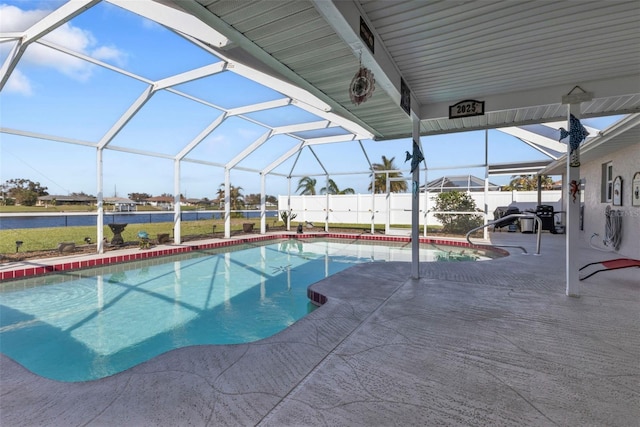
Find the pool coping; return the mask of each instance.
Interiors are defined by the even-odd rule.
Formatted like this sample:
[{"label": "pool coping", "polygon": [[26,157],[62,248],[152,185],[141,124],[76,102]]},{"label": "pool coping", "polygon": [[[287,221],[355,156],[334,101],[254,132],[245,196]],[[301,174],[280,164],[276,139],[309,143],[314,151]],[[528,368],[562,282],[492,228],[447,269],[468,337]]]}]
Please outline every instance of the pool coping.
[{"label": "pool coping", "polygon": [[[310,286],[329,297],[327,303],[274,336],[249,344],[192,346],[173,350],[118,374],[99,380],[77,383],[62,383],[37,376],[0,353],[2,392],[0,399],[0,424],[16,426],[189,425],[323,426],[330,425],[567,425],[622,426],[635,425],[640,414],[637,354],[640,343],[640,327],[636,321],[640,299],[636,271],[620,269],[581,281],[581,297],[567,297],[564,292],[566,236],[545,234],[542,254],[535,256],[512,251],[512,255],[487,262],[421,262],[419,278],[409,277],[410,262],[392,262],[357,264]],[[512,233],[494,233],[491,242],[533,246],[532,236]],[[578,252],[584,263],[615,257],[583,245]]]},{"label": "pool coping", "polygon": [[[164,245],[149,249],[128,249],[116,250],[102,254],[84,254],[80,257],[72,255],[63,257],[7,263],[0,266],[0,282],[30,278],[49,274],[73,271],[110,265],[131,262],[210,249],[215,249],[270,240],[287,239],[330,238],[388,242],[411,242],[411,238],[407,236],[397,236],[362,234],[320,232],[299,234],[295,233],[279,233],[238,237],[210,242],[204,241],[196,241],[170,245]],[[500,248],[479,244],[471,244],[466,241],[451,239],[420,237],[420,244],[427,244],[444,245],[477,249],[490,250],[505,256],[509,255],[508,251]]]}]

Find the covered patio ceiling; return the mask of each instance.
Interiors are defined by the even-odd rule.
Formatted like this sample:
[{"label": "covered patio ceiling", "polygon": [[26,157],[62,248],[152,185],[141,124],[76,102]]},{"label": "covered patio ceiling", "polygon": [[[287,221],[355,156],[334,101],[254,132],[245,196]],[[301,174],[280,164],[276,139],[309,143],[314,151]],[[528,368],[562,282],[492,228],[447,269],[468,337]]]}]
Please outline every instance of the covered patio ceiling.
[{"label": "covered patio ceiling", "polygon": [[[368,164],[352,172],[366,173],[373,167],[361,141],[411,138],[413,119],[419,119],[421,136],[485,129],[500,129],[540,151],[549,160],[488,166],[490,173],[511,174],[534,173],[561,157],[565,146],[557,141],[557,128],[566,122],[567,107],[562,98],[571,93],[581,104],[582,117],[640,114],[640,4],[636,1],[548,1],[514,2],[507,1],[297,0],[242,1],[228,0],[103,0],[161,24],[212,56],[209,64],[158,79],[137,74],[49,41],[45,36],[98,4],[102,0],[77,0],[69,2],[23,32],[2,33],[2,42],[14,46],[2,63],[0,88],[4,87],[29,46],[38,44],[126,76],[145,87],[128,109],[115,119],[110,129],[95,141],[2,126],[3,133],[89,146],[244,171],[293,176],[293,169],[282,171],[277,169],[308,147],[326,175],[332,159],[321,159],[312,148],[317,145],[349,142],[359,144]],[[199,130],[199,135],[162,151],[155,145],[132,146],[119,142],[119,135],[156,93],[168,92],[216,111],[217,117]],[[228,71],[273,89],[276,94],[263,102],[223,106],[204,95],[183,89],[192,82],[204,81]],[[264,133],[222,160],[203,157],[197,150],[220,125],[234,117],[264,128]],[[361,64],[371,70],[376,81],[373,96],[358,105],[353,103],[348,89]],[[273,125],[261,119],[260,113],[287,108],[305,111],[312,118]],[[450,107],[466,99],[484,103],[484,114],[450,119]],[[247,166],[245,159],[268,145],[275,154],[256,166]],[[627,129],[637,127],[637,118],[617,128],[615,139],[608,136],[606,146],[631,141],[621,137]],[[268,142],[283,136],[291,141],[286,145]],[[361,22],[369,35],[367,44],[361,36]],[[405,89],[405,108],[401,106],[402,84]],[[601,137],[597,128],[591,136]]]},{"label": "covered patio ceiling", "polygon": [[[411,93],[410,111],[420,119],[420,132],[424,135],[567,120],[567,107],[562,102],[562,95],[591,93],[581,105],[583,117],[589,117],[640,112],[640,4],[636,1],[535,1],[519,2],[496,0],[475,1],[385,0],[286,0],[261,1],[207,0],[161,0],[197,17],[224,37],[214,48],[232,57],[250,60],[253,67],[278,75],[307,90],[328,104],[333,111],[363,126],[378,140],[411,137],[411,117],[400,107],[402,80]],[[354,106],[349,95],[349,86],[360,62],[374,73],[376,88],[371,99]],[[468,99],[484,101],[485,115],[449,119],[449,106]],[[368,47],[361,36],[361,21],[369,28],[373,48]]]}]

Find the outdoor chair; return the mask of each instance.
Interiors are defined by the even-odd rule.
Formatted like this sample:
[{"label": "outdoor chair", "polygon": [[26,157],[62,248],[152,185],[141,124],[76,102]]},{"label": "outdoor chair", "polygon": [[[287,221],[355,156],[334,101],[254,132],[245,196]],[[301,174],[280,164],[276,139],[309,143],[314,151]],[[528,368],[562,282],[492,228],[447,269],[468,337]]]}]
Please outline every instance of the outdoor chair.
[{"label": "outdoor chair", "polygon": [[619,258],[605,261],[593,262],[585,265],[578,270],[581,271],[586,268],[591,266],[598,265],[597,270],[593,271],[585,276],[578,279],[580,280],[584,280],[600,272],[633,267],[640,267],[640,260],[624,258]]}]

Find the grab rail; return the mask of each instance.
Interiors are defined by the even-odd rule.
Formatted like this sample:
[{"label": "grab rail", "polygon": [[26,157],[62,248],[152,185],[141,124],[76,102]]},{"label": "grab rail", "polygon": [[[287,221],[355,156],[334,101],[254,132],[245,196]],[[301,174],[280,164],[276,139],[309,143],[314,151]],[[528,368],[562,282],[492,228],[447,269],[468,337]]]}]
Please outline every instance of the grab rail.
[{"label": "grab rail", "polygon": [[528,253],[524,247],[515,245],[503,245],[481,244],[472,243],[470,239],[470,235],[474,232],[489,226],[493,225],[506,219],[515,218],[529,218],[537,220],[537,238],[536,251],[535,255],[539,255],[540,253],[541,232],[542,228],[542,222],[540,218],[536,215],[522,214],[509,214],[509,215],[502,217],[497,220],[492,221],[471,230],[465,235],[466,239],[469,244],[483,246],[505,247],[520,248],[524,253]]}]

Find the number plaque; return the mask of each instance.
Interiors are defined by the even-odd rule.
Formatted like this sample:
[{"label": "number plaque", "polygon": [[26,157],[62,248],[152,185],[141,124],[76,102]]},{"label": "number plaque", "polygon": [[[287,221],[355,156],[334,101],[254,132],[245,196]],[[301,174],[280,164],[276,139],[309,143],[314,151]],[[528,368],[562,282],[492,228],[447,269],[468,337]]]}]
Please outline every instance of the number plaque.
[{"label": "number plaque", "polygon": [[449,107],[449,119],[467,117],[480,115],[484,115],[484,101],[470,100],[465,100],[459,102],[456,104]]}]

